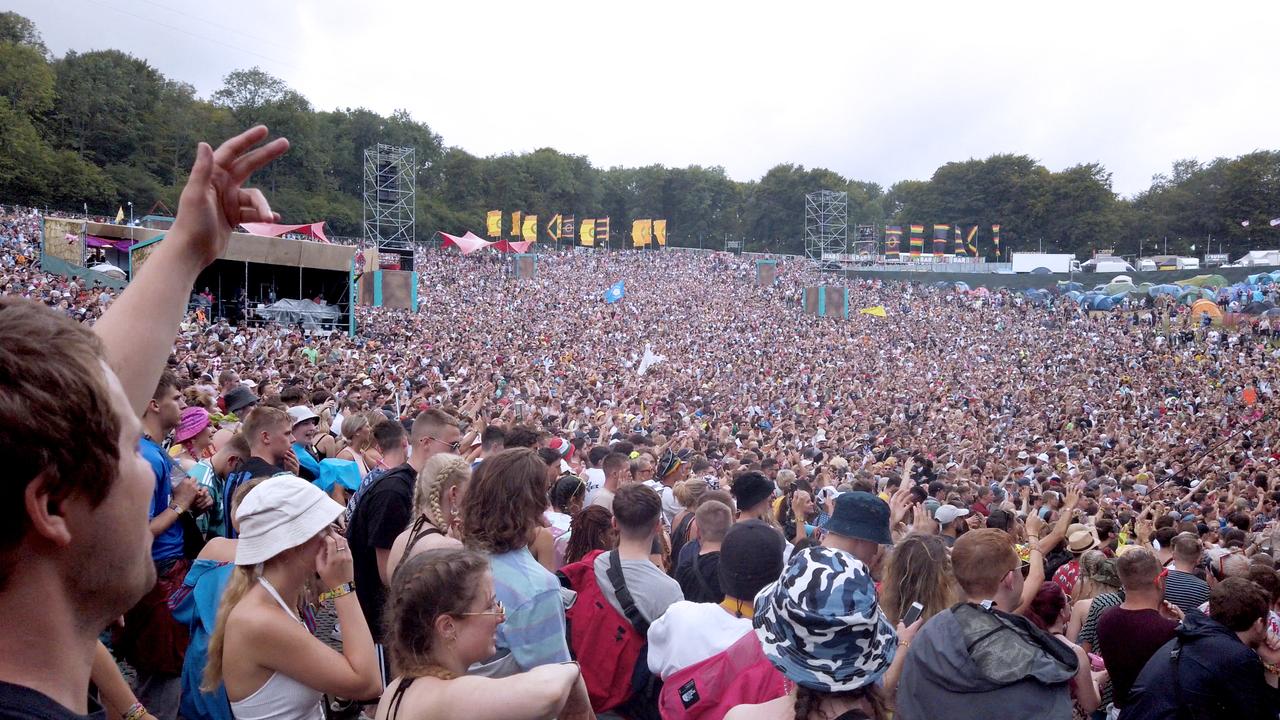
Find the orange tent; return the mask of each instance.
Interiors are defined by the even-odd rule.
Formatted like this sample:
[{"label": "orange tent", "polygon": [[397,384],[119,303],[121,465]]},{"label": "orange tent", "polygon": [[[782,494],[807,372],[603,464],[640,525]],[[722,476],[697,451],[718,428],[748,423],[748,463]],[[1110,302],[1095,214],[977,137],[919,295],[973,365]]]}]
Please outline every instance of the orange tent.
[{"label": "orange tent", "polygon": [[1202,299],[1195,302],[1191,307],[1192,316],[1196,318],[1200,317],[1201,313],[1208,313],[1212,319],[1219,321],[1223,320],[1223,313],[1220,307],[1215,303],[1207,299]]}]

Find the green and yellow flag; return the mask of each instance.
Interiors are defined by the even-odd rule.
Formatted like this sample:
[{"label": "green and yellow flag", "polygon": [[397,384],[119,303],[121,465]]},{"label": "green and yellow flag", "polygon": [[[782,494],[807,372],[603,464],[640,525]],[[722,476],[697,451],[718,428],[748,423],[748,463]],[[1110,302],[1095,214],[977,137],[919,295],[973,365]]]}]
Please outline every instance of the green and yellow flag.
[{"label": "green and yellow flag", "polygon": [[510,235],[517,237],[521,236],[522,218],[522,211],[513,211],[511,214],[511,228]]},{"label": "green and yellow flag", "polygon": [[526,215],[523,220],[521,235],[524,241],[532,242],[536,242],[538,234],[537,215]]},{"label": "green and yellow flag", "polygon": [[592,247],[595,243],[595,220],[591,218],[584,218],[579,225],[579,238],[583,246]]},{"label": "green and yellow flag", "polygon": [[660,246],[666,246],[666,229],[667,221],[664,219],[654,219],[652,225],[653,236]]},{"label": "green and yellow flag", "polygon": [[562,215],[558,213],[551,218],[546,227],[546,229],[548,234],[554,242],[559,242],[562,236]]},{"label": "green and yellow flag", "polygon": [[487,235],[490,237],[500,237],[502,233],[502,211],[498,210],[492,210],[487,213],[486,219]]},{"label": "green and yellow flag", "polygon": [[647,246],[651,243],[652,235],[652,220],[648,219],[638,219],[633,221],[633,227],[631,231],[633,246],[638,248]]}]

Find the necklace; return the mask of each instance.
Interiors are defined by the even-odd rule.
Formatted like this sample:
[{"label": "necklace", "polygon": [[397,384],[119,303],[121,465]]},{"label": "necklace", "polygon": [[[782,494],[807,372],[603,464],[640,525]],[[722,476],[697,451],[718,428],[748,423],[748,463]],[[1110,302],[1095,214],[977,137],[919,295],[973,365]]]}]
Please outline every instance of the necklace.
[{"label": "necklace", "polygon": [[428,665],[417,672],[417,677],[434,677],[443,680],[451,680],[460,677],[457,674],[439,665]]}]

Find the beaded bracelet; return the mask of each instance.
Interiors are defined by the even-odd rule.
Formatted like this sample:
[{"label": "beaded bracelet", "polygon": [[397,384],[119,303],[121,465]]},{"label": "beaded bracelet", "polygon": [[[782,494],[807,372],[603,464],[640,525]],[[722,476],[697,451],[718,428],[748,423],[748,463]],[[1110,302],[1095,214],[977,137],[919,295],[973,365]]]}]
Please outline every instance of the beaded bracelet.
[{"label": "beaded bracelet", "polygon": [[147,715],[147,710],[143,704],[139,702],[135,702],[123,716],[124,720],[140,720]]}]

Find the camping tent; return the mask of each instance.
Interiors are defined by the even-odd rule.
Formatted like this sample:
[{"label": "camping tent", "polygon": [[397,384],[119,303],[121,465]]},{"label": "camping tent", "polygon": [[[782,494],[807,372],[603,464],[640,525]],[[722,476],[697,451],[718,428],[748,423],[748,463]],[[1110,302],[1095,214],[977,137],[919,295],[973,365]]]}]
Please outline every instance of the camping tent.
[{"label": "camping tent", "polygon": [[1191,306],[1191,311],[1193,316],[1197,317],[1202,313],[1206,313],[1215,320],[1221,320],[1224,314],[1217,304],[1207,299],[1201,299],[1194,302]]},{"label": "camping tent", "polygon": [[1211,275],[1199,275],[1183,280],[1175,282],[1179,286],[1192,286],[1204,288],[1218,288],[1226,286],[1230,284],[1224,276],[1213,274]]}]

